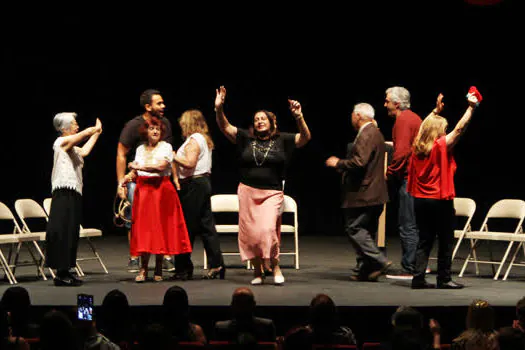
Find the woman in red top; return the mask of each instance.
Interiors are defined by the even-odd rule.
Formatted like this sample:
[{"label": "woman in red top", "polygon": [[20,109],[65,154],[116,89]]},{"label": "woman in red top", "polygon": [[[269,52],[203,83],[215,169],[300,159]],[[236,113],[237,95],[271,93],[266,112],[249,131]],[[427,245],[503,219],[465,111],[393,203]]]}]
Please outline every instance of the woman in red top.
[{"label": "woman in red top", "polygon": [[437,288],[446,289],[460,289],[464,286],[451,280],[451,272],[455,213],[453,202],[455,196],[454,177],[456,166],[452,151],[458,141],[465,131],[475,109],[481,100],[481,96],[474,87],[475,92],[467,95],[469,106],[452,132],[446,134],[447,120],[439,115],[443,108],[442,94],[438,95],[436,107],[423,121],[414,142],[408,170],[408,191],[415,199],[414,204],[417,224],[419,231],[419,240],[416,253],[415,271],[412,282],[412,289],[430,288],[435,287],[425,281],[425,272],[436,235],[439,243],[438,253]]}]

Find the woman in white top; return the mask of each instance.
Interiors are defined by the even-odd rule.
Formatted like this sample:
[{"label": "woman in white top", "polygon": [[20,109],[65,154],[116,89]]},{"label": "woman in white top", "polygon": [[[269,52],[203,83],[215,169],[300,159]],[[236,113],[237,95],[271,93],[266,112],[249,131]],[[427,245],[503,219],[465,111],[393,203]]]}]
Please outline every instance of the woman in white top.
[{"label": "woman in white top", "polygon": [[[46,230],[46,264],[57,271],[54,281],[55,286],[78,286],[83,283],[69,272],[70,268],[76,266],[77,251],[82,212],[82,195],[83,183],[82,170],[85,158],[91,151],[102,131],[101,121],[97,118],[95,126],[87,128],[80,132],[76,119],[77,113],[65,112],[56,114],[53,120],[53,125],[60,135],[53,144],[54,160],[51,179],[52,185],[52,204],[49,215],[49,219]],[[80,148],[76,145],[87,139],[86,143]]]},{"label": "woman in white top", "polygon": [[[201,111],[197,110],[188,110],[183,113],[179,120],[179,124],[185,141],[174,156],[174,160],[178,167],[178,174],[181,187],[180,192],[180,198],[189,233],[192,246],[196,235],[200,233],[209,262],[209,272],[202,277],[206,279],[225,278],[225,269],[218,235],[215,228],[215,223],[211,208],[211,185],[210,178],[212,163],[212,152],[214,145],[209,132],[208,126]],[[193,274],[193,266],[190,253],[185,255],[176,256],[176,278],[185,279],[191,278]]]},{"label": "woman in white top", "polygon": [[164,255],[173,255],[191,253],[191,246],[177,191],[171,181],[173,153],[171,144],[161,140],[166,130],[165,124],[156,117],[149,117],[139,130],[142,138],[148,140],[137,148],[134,161],[127,166],[132,170],[126,177],[126,182],[135,179],[136,186],[132,208],[132,220],[130,250],[130,256],[141,256],[142,267],[135,279],[136,282],[145,282],[147,275],[149,258],[152,253],[156,255],[154,282],[162,281],[162,260]]}]

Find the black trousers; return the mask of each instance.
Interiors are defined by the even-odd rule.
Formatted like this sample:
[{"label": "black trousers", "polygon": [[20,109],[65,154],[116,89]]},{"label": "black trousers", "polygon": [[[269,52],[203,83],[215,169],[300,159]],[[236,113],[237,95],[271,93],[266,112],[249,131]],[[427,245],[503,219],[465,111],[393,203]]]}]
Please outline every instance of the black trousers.
[{"label": "black trousers", "polygon": [[419,231],[419,240],[416,252],[416,263],[413,283],[423,283],[425,279],[425,271],[427,267],[430,253],[434,243],[435,238],[438,237],[438,256],[437,283],[448,283],[451,279],[451,270],[452,260],[451,260],[454,242],[455,211],[453,203],[453,200],[442,200],[422,198],[415,198],[415,208],[416,220]]},{"label": "black trousers", "polygon": [[356,251],[357,259],[360,262],[359,267],[359,274],[364,276],[371,272],[381,268],[389,261],[377,246],[376,241],[376,237],[378,229],[379,219],[383,209],[383,204],[371,206],[348,208],[343,208],[344,224],[345,232],[348,236],[351,243]]},{"label": "black trousers", "polygon": [[46,230],[46,240],[45,245],[46,265],[51,268],[64,271],[76,266],[77,252],[79,237],[79,233],[82,215],[82,195],[75,191],[70,189],[58,189],[53,191],[52,196],[52,203]]},{"label": "black trousers", "polygon": [[[209,263],[209,268],[216,268],[223,265],[223,258],[220,246],[219,237],[215,228],[215,222],[211,207],[211,182],[208,176],[187,179],[181,183],[181,189],[179,195],[192,247],[193,248],[195,236],[200,234]],[[194,267],[191,261],[191,254],[182,254],[175,256],[175,264],[177,270],[183,270]]]}]

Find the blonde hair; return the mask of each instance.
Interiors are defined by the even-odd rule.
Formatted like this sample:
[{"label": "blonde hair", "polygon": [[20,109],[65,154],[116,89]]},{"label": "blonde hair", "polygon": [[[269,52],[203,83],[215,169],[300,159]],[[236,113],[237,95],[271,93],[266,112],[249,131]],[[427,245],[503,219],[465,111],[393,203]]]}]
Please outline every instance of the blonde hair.
[{"label": "blonde hair", "polygon": [[182,137],[186,138],[194,133],[201,133],[205,138],[209,149],[212,150],[214,149],[214,144],[210,134],[208,126],[204,117],[201,111],[196,109],[191,110],[184,111],[179,119],[179,123],[182,130]]},{"label": "blonde hair", "polygon": [[434,143],[437,138],[445,134],[448,123],[446,119],[438,115],[431,114],[423,120],[418,133],[413,143],[413,152],[418,156],[428,156],[432,149]]}]

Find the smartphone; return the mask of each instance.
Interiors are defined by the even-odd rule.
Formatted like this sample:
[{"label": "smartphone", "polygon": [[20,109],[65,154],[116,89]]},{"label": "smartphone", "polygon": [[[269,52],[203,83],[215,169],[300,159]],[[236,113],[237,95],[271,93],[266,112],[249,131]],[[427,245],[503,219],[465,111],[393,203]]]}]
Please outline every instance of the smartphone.
[{"label": "smartphone", "polygon": [[93,306],[94,304],[93,295],[83,294],[78,294],[77,297],[77,319],[83,321],[92,321],[93,319]]}]

